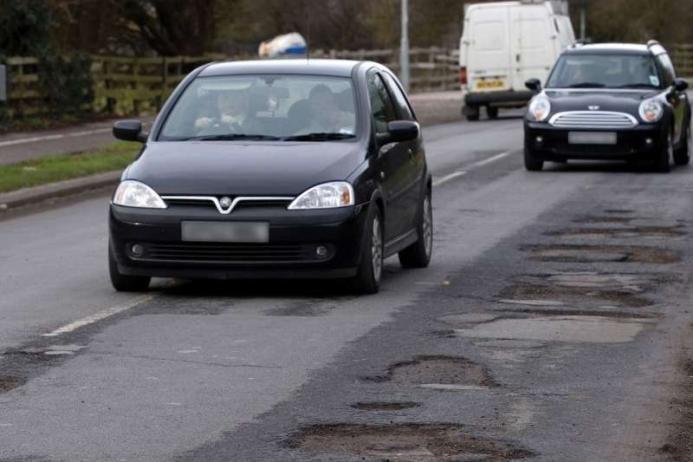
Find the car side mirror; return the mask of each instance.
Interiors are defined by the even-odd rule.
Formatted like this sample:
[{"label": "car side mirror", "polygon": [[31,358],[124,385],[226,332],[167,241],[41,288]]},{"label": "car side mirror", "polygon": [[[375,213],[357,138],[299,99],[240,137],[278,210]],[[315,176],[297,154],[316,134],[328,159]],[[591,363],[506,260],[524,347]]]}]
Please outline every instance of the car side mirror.
[{"label": "car side mirror", "polygon": [[144,143],[147,139],[147,134],[142,132],[143,126],[141,121],[137,120],[123,120],[119,121],[116,121],[113,126],[113,136],[117,139],[125,141],[141,142]]},{"label": "car side mirror", "polygon": [[674,87],[678,92],[682,92],[686,91],[689,87],[689,85],[687,81],[683,79],[675,79],[674,83]]},{"label": "car side mirror", "polygon": [[418,138],[420,134],[420,126],[416,121],[403,120],[389,122],[387,126],[388,132],[380,140],[382,144],[397,142],[402,142],[414,140]]},{"label": "car side mirror", "polygon": [[541,80],[534,78],[527,80],[525,83],[526,88],[536,93],[540,92],[542,88]]}]

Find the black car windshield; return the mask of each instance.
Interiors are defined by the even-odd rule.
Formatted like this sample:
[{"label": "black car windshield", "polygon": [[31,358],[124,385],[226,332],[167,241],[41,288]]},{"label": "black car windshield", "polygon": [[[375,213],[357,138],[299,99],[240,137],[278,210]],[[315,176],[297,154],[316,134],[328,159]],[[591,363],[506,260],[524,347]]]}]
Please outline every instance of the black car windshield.
[{"label": "black car windshield", "polygon": [[231,140],[258,141],[332,141],[356,138],[356,115],[352,82],[350,78],[304,75],[276,75],[245,75],[197,78],[186,89],[167,118],[159,137],[160,141],[186,141],[191,140],[208,141]]},{"label": "black car windshield", "polygon": [[651,88],[661,88],[662,84],[655,61],[651,55],[627,54],[585,54],[564,54],[557,63],[547,83],[547,88],[622,88],[626,89]]}]

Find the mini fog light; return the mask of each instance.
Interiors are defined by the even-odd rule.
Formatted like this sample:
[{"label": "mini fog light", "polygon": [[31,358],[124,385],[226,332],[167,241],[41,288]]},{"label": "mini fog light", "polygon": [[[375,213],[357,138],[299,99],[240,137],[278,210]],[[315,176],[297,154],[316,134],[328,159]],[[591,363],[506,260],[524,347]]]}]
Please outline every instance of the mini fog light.
[{"label": "mini fog light", "polygon": [[324,246],[317,246],[316,249],[316,255],[319,257],[326,257],[328,253],[328,249]]},{"label": "mini fog light", "polygon": [[144,253],[144,247],[139,244],[135,244],[131,246],[131,254],[137,257],[141,257]]}]

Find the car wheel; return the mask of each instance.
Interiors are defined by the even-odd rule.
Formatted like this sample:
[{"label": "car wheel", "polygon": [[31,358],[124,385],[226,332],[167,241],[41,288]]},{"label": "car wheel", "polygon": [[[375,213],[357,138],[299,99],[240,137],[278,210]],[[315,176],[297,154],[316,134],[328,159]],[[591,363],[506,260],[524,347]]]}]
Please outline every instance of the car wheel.
[{"label": "car wheel", "polygon": [[524,151],[524,162],[526,170],[531,171],[541,171],[543,168],[544,161],[537,158],[535,156],[530,149],[526,147]]},{"label": "car wheel", "polygon": [[361,257],[356,276],[352,279],[352,286],[355,292],[362,294],[373,294],[378,292],[383,269],[383,235],[382,216],[377,205],[371,204],[364,231]]},{"label": "car wheel", "polygon": [[130,276],[121,274],[117,268],[117,264],[109,244],[108,256],[110,280],[113,287],[116,291],[123,292],[141,292],[148,289],[150,282],[150,278],[142,276]]},{"label": "car wheel", "polygon": [[674,151],[674,160],[676,165],[681,166],[688,165],[690,161],[690,153],[689,153],[691,137],[691,131],[690,125],[686,128],[686,132],[684,133],[680,148]]},{"label": "car wheel", "polygon": [[499,109],[496,107],[492,107],[488,106],[486,109],[487,115],[490,119],[494,119],[498,118],[499,113]]},{"label": "car wheel", "polygon": [[674,152],[673,145],[673,136],[670,132],[667,138],[667,142],[664,148],[660,150],[660,151],[654,165],[654,171],[661,173],[669,173],[671,169],[671,160],[673,156]]},{"label": "car wheel", "polygon": [[480,118],[480,108],[477,106],[465,106],[463,109],[463,114],[469,122],[470,121],[478,121]]},{"label": "car wheel", "polygon": [[431,259],[433,243],[433,217],[430,191],[428,191],[424,197],[421,206],[417,227],[418,241],[398,253],[398,257],[401,265],[406,268],[424,268],[428,266]]}]

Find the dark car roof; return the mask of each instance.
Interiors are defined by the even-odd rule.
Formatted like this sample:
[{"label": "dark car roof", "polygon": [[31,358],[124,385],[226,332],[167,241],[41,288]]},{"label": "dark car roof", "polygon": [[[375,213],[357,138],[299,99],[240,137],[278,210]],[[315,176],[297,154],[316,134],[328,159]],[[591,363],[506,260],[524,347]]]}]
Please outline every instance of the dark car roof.
[{"label": "dark car roof", "polygon": [[199,75],[203,77],[242,74],[295,74],[318,75],[345,77],[350,77],[355,67],[359,65],[362,61],[324,59],[280,59],[274,60],[234,61],[213,63],[206,67]]},{"label": "dark car roof", "polygon": [[569,48],[564,52],[567,54],[611,54],[615,53],[624,54],[633,54],[640,55],[653,54],[654,50],[646,45],[640,44],[610,43],[604,43],[598,44],[579,45]]}]

